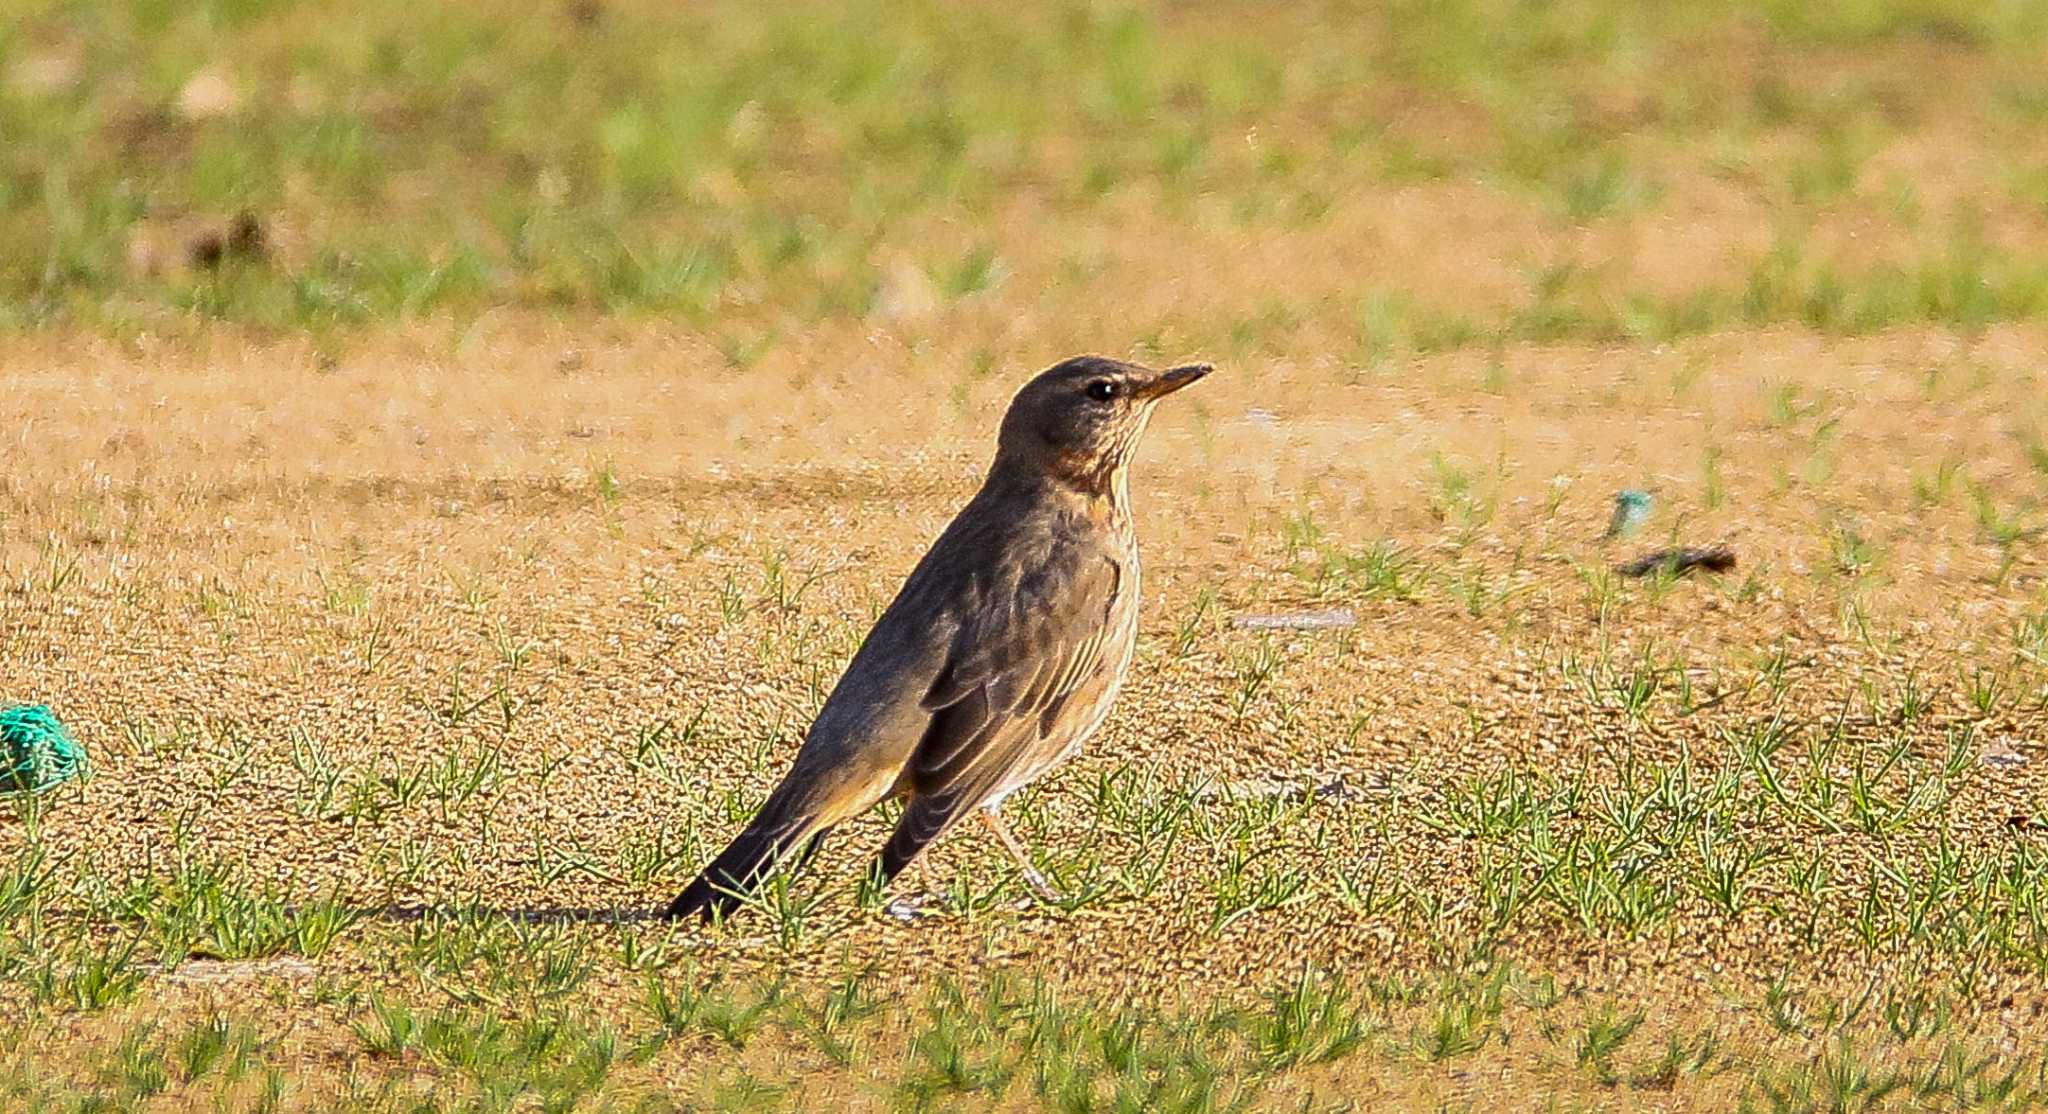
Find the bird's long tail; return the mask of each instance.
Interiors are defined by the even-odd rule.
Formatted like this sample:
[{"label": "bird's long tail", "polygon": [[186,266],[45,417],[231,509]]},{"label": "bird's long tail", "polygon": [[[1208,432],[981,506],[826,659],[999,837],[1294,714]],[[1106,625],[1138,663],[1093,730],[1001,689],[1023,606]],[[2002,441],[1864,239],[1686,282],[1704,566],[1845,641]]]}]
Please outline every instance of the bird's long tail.
[{"label": "bird's long tail", "polygon": [[813,828],[812,818],[802,817],[787,822],[758,816],[668,907],[666,916],[675,920],[697,914],[708,921],[731,913],[758,889],[770,872],[795,851],[791,869],[800,869],[816,853],[830,828]]}]

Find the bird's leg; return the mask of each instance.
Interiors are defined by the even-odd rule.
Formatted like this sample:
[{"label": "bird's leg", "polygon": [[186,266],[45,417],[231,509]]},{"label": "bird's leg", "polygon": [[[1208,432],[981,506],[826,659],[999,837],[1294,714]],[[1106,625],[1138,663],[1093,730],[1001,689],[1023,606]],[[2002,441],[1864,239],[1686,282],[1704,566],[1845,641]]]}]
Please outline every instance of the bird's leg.
[{"label": "bird's leg", "polygon": [[1038,897],[1047,904],[1061,904],[1066,900],[1033,864],[1026,849],[994,809],[982,809],[980,814],[985,823],[1010,852],[1020,866],[1025,881]]},{"label": "bird's leg", "polygon": [[887,902],[883,910],[886,915],[906,923],[927,918],[946,905],[945,895],[933,887],[928,861],[922,855],[910,862],[908,871],[913,877],[912,894],[895,897]]}]

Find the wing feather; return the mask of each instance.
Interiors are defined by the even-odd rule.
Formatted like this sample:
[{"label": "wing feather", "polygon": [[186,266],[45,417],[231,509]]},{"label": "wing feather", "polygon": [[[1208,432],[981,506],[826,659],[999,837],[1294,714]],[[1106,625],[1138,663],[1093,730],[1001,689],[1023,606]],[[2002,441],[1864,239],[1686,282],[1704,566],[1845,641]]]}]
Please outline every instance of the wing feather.
[{"label": "wing feather", "polygon": [[1107,622],[1120,574],[1117,565],[1099,553],[1057,552],[1035,575],[1023,578],[1010,598],[993,602],[961,625],[946,664],[923,704],[934,715],[911,760],[910,783],[917,795],[946,800],[945,814],[977,806],[1056,729],[1062,709],[1098,670],[1107,631]]}]

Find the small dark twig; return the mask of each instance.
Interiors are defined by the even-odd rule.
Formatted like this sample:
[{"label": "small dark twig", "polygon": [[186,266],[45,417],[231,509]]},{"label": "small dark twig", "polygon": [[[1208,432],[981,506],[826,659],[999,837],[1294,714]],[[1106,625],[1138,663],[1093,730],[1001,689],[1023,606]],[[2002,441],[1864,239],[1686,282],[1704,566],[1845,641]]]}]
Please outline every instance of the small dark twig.
[{"label": "small dark twig", "polygon": [[268,255],[269,239],[262,221],[253,212],[245,210],[236,214],[226,226],[209,228],[196,234],[187,246],[187,257],[194,268],[217,269],[231,261],[261,261]]},{"label": "small dark twig", "polygon": [[1674,575],[1683,575],[1697,568],[1717,573],[1729,571],[1736,566],[1736,555],[1731,548],[1724,546],[1707,547],[1680,547],[1660,549],[1616,566],[1616,571],[1624,576],[1641,577],[1668,570]]}]

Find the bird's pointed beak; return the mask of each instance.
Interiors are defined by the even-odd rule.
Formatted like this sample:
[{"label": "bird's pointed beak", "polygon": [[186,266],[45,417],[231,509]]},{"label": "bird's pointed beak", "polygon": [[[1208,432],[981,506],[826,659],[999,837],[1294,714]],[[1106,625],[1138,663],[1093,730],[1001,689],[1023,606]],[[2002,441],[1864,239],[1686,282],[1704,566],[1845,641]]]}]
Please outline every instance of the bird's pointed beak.
[{"label": "bird's pointed beak", "polygon": [[1213,369],[1213,365],[1203,363],[1178,366],[1162,372],[1150,382],[1139,388],[1137,392],[1141,398],[1149,400],[1158,399],[1181,389],[1208,375]]}]

